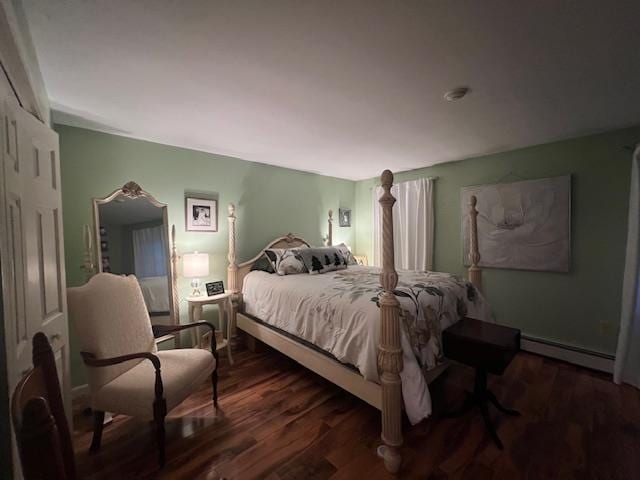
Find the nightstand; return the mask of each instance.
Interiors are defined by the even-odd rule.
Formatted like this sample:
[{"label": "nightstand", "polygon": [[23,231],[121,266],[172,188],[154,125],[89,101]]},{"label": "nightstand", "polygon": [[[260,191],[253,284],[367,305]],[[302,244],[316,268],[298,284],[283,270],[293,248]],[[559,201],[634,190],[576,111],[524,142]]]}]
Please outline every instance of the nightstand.
[{"label": "nightstand", "polygon": [[[224,334],[222,339],[215,338],[216,350],[226,349],[230,366],[233,365],[233,361],[229,342],[231,331],[232,305],[230,292],[212,296],[187,296],[189,320],[191,322],[200,321],[204,305],[217,305],[220,317],[220,331]],[[202,346],[202,338],[197,329],[193,329],[192,334],[192,340],[194,345]]]},{"label": "nightstand", "polygon": [[475,368],[476,372],[475,385],[473,393],[468,393],[463,406],[456,411],[445,413],[444,417],[455,417],[460,416],[475,406],[479,407],[488,431],[498,448],[502,451],[503,445],[489,416],[488,403],[493,404],[500,412],[513,416],[519,416],[520,412],[504,407],[487,387],[487,373],[502,375],[505,370],[520,349],[520,342],[521,332],[517,329],[465,317],[442,332],[443,353],[448,358]]},{"label": "nightstand", "polygon": [[352,255],[354,259],[357,263],[358,265],[367,266],[368,266],[368,260],[366,255]]}]

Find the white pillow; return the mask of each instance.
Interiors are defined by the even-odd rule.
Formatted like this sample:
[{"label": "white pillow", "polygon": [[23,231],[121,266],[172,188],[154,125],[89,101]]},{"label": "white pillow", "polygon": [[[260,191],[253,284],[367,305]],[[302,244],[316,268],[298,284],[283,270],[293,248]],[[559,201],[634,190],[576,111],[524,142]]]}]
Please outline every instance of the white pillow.
[{"label": "white pillow", "polygon": [[278,248],[266,249],[265,254],[271,263],[275,272],[279,275],[288,275],[292,274],[309,273],[302,258],[299,253],[304,248],[298,247],[294,248],[280,249]]}]

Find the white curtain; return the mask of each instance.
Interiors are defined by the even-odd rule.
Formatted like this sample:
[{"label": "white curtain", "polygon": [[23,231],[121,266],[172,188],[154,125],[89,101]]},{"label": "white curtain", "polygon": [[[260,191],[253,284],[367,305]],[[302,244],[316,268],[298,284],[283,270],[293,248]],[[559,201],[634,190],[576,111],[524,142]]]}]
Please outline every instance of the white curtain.
[{"label": "white curtain", "polygon": [[[392,186],[391,193],[397,199],[393,209],[395,264],[397,269],[420,270],[433,270],[434,222],[433,195],[433,180],[428,178],[421,179],[399,183]],[[374,266],[382,266],[382,212],[378,201],[383,192],[382,187],[378,187],[373,190],[373,222]]]},{"label": "white curtain", "polygon": [[626,382],[640,389],[640,296],[638,292],[640,285],[639,277],[640,273],[640,158],[640,145],[638,145],[633,156],[631,178],[626,256],[623,286],[620,329],[614,369],[614,382],[619,383]]},{"label": "white curtain", "polygon": [[163,225],[155,227],[136,229],[132,230],[135,274],[140,278],[163,276],[167,276],[167,260],[168,244]]}]

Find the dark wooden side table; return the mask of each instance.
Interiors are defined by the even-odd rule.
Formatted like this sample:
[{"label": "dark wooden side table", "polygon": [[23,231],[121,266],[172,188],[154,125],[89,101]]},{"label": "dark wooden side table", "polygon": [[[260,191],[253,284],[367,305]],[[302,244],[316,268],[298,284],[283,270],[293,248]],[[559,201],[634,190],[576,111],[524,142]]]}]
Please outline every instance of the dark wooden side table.
[{"label": "dark wooden side table", "polygon": [[500,411],[509,415],[517,416],[521,413],[501,405],[494,394],[487,387],[487,373],[502,375],[505,370],[520,348],[520,331],[516,329],[469,318],[465,318],[443,331],[442,335],[444,354],[447,358],[475,368],[476,372],[474,392],[468,392],[462,407],[452,412],[445,413],[444,417],[458,417],[477,406],[481,411],[487,430],[498,447],[503,450],[503,445],[497,434],[489,416],[488,407],[489,401]]}]

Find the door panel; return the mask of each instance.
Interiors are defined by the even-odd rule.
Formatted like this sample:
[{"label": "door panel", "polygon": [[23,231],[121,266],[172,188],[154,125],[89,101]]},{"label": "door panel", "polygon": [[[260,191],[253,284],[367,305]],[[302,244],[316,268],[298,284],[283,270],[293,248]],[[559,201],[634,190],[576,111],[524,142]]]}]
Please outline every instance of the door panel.
[{"label": "door panel", "polygon": [[12,169],[17,173],[19,172],[18,151],[18,138],[17,123],[11,110],[5,109],[5,116],[4,120],[5,126],[5,133],[6,161],[8,165],[7,168]]},{"label": "door panel", "polygon": [[61,284],[59,276],[60,270],[60,259],[58,255],[60,249],[57,226],[58,209],[38,210],[38,247],[40,270],[42,318],[43,321],[48,321],[51,316],[62,313]]},{"label": "door panel", "polygon": [[57,134],[23,110],[9,98],[2,104],[3,182],[3,189],[7,207],[2,216],[7,227],[0,237],[3,258],[9,258],[10,262],[2,262],[3,297],[5,308],[5,325],[7,340],[7,369],[9,373],[9,386],[12,392],[23,373],[32,367],[31,350],[31,339],[36,332],[41,331],[48,337],[52,345],[64,398],[67,415],[71,415],[68,340],[61,204]]},{"label": "door panel", "polygon": [[[13,329],[13,335],[10,337],[16,351],[17,356],[21,356],[29,344],[27,318],[27,312],[25,292],[26,286],[26,276],[24,266],[22,212],[20,199],[11,194],[8,200],[8,239],[9,255],[6,262],[9,271],[8,282],[10,289],[7,293],[5,304],[10,310]],[[29,367],[22,365],[18,365],[18,370],[22,372]]]}]

